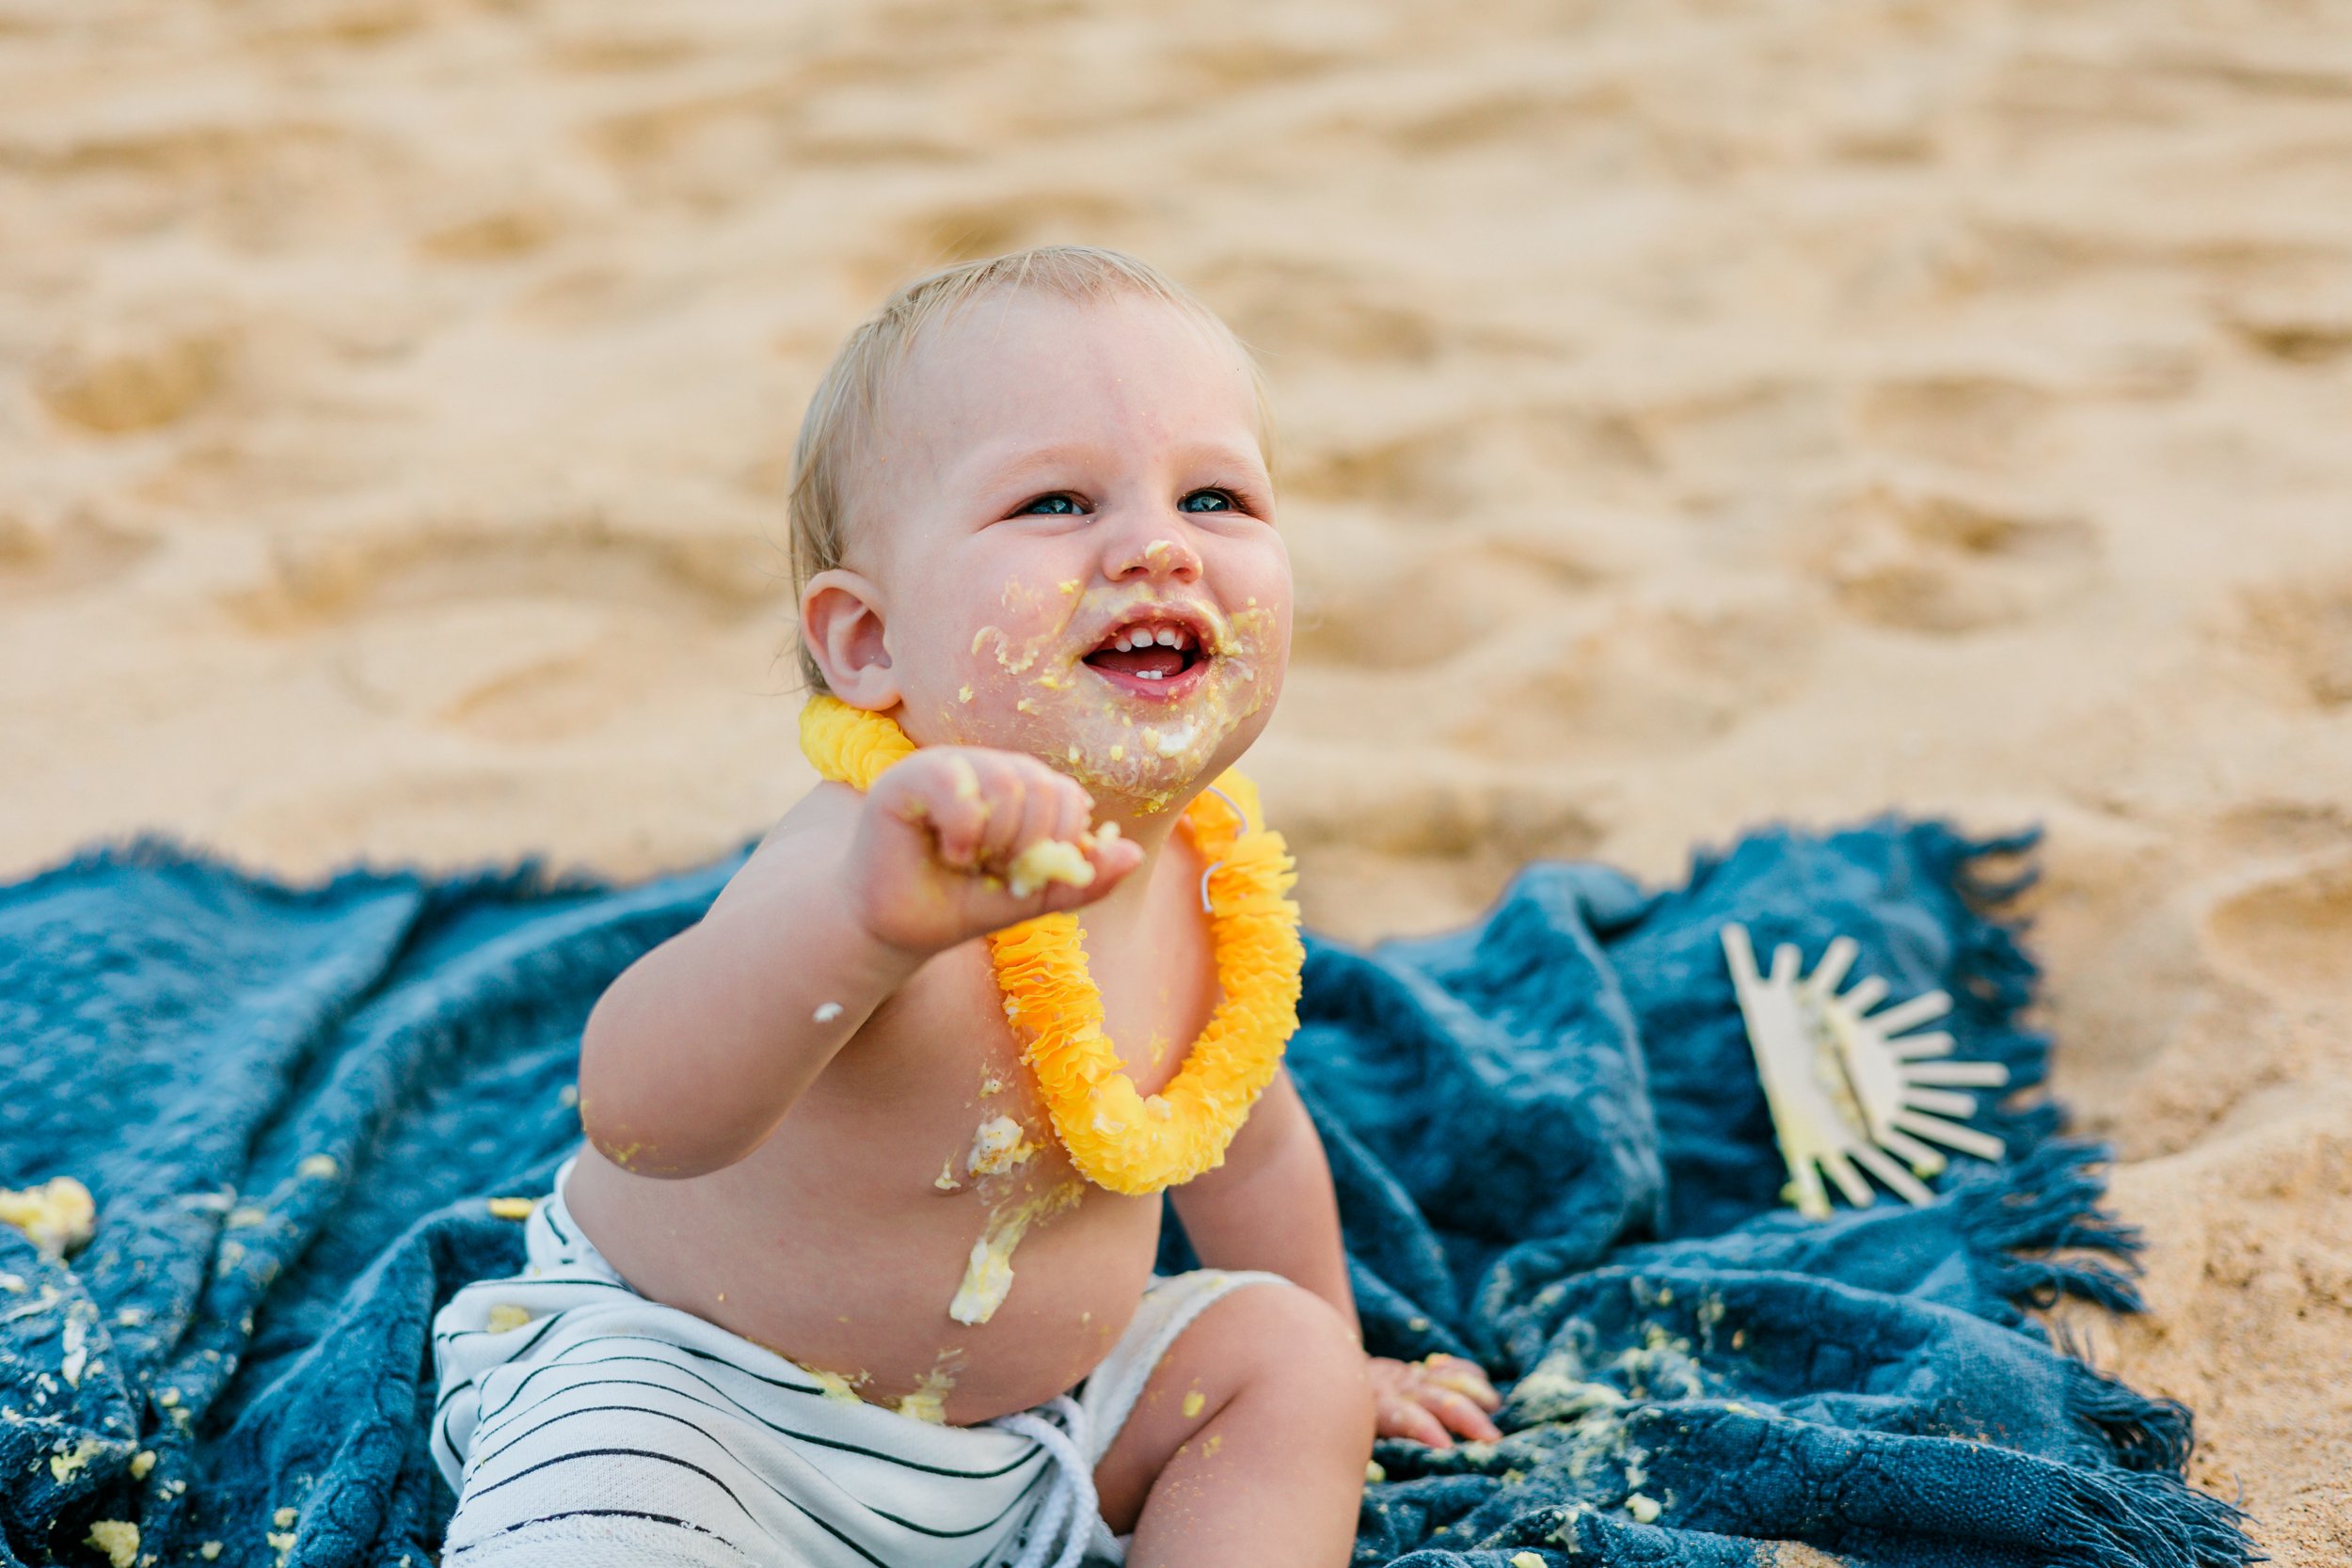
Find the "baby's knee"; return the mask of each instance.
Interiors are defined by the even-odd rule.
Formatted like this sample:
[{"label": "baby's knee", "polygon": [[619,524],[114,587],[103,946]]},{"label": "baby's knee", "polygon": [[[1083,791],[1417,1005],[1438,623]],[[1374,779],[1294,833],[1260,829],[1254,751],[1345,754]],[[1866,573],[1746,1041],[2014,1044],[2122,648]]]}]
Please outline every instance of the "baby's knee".
[{"label": "baby's knee", "polygon": [[1335,1431],[1343,1430],[1351,1438],[1359,1426],[1367,1448],[1375,1422],[1375,1397],[1366,1367],[1366,1358],[1353,1325],[1330,1304],[1303,1288],[1263,1286],[1238,1293],[1248,1298],[1249,1320],[1245,1325],[1253,1385],[1300,1409],[1318,1412]]}]

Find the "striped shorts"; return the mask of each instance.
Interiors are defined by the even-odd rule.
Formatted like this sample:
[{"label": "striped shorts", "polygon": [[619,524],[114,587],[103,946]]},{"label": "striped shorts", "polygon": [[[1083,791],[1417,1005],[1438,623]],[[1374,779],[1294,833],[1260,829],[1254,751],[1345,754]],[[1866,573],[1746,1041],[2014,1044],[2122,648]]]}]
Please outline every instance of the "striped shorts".
[{"label": "striped shorts", "polygon": [[631,1290],[573,1223],[561,1196],[569,1161],[527,1221],[525,1273],[465,1287],[434,1319],[439,1392],[432,1431],[432,1456],[459,1498],[441,1557],[448,1568],[746,1568],[750,1564],[825,1568],[1073,1568],[1082,1558],[1124,1559],[1096,1507],[1091,1475],[1169,1346],[1200,1311],[1232,1290],[1279,1275],[1209,1270],[1154,1280],[1130,1329],[1073,1395],[976,1427],[931,1425],[826,1389],[799,1365],[688,1312],[650,1301]]}]

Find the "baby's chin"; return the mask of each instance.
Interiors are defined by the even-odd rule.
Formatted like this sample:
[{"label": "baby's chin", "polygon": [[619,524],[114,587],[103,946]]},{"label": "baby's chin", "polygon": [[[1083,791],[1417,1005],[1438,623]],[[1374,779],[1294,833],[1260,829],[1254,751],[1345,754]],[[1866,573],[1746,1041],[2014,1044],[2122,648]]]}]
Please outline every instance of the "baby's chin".
[{"label": "baby's chin", "polygon": [[1182,806],[1224,770],[1216,753],[1232,750],[1226,736],[1210,736],[1197,721],[1182,719],[1165,726],[1143,724],[1128,738],[1092,751],[1073,743],[1057,764],[1086,787],[1096,800],[1098,816],[1152,816]]},{"label": "baby's chin", "polygon": [[1263,696],[1251,682],[1236,691],[1216,686],[1179,701],[1136,700],[1104,688],[1080,671],[1075,679],[1057,688],[982,692],[944,720],[938,740],[1025,752],[1080,783],[1095,798],[1098,815],[1139,819],[1180,808],[1242,753],[1263,727]]}]

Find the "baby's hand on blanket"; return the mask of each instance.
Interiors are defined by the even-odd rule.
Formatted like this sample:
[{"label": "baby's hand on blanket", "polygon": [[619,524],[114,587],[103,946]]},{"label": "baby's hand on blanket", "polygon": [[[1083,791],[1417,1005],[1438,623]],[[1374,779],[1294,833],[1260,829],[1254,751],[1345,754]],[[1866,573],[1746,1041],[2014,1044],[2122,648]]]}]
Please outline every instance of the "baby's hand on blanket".
[{"label": "baby's hand on blanket", "polygon": [[1436,1449],[1451,1449],[1455,1435],[1478,1441],[1496,1441],[1502,1434],[1488,1417],[1502,1402],[1481,1367],[1458,1356],[1438,1354],[1410,1364],[1382,1357],[1370,1357],[1369,1371],[1375,1396],[1378,1436],[1413,1440]]},{"label": "baby's hand on blanket", "polygon": [[[981,748],[942,746],[924,749],[886,770],[869,790],[846,870],[850,904],[869,934],[884,944],[924,957],[1045,912],[1073,910],[1103,897],[1143,859],[1141,847],[1118,836],[1089,833],[1094,800],[1080,785],[1028,754]],[[1022,885],[1022,852],[1048,843],[1068,847],[1034,886]]]}]

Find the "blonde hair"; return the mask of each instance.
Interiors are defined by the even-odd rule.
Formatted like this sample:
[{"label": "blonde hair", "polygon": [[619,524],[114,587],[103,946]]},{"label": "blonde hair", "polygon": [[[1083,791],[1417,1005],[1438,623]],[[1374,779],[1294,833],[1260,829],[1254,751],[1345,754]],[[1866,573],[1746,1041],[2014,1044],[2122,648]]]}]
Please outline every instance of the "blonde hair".
[{"label": "blonde hair", "polygon": [[[1079,302],[1137,296],[1174,307],[1227,341],[1240,353],[1252,383],[1261,451],[1272,475],[1274,436],[1269,391],[1258,359],[1220,318],[1182,285],[1144,261],[1118,251],[1086,245],[1047,245],[941,268],[899,287],[874,315],[850,333],[813,393],[795,442],[787,503],[794,601],[815,575],[841,565],[846,548],[850,476],[877,418],[890,378],[911,350],[960,309],[991,294],[1028,291]],[[828,690],[812,652],[795,637],[801,669],[811,691]]]}]

